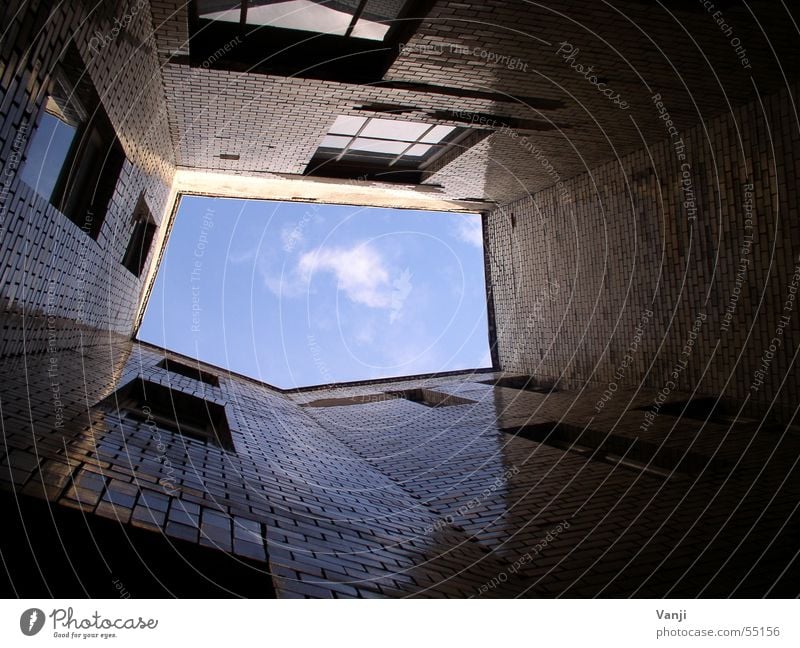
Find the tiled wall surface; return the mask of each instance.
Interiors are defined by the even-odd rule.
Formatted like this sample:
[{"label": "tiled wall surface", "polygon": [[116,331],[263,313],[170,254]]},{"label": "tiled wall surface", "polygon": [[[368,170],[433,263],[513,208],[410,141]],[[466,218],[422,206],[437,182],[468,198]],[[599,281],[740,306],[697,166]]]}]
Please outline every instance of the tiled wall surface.
[{"label": "tiled wall surface", "polygon": [[[791,75],[798,52],[781,50],[790,21],[749,3],[778,49],[774,55],[742,9],[731,7],[729,16],[752,56],[760,99],[752,100],[754,86],[706,11],[676,9],[674,24],[651,14],[647,2],[615,2],[612,10],[587,2],[533,4],[436,2],[411,47],[390,69],[388,78],[510,95],[508,102],[264,76],[253,78],[185,67],[172,58],[188,54],[185,3],[156,0],[88,12],[86,2],[52,9],[50,3],[12,2],[0,10],[10,30],[1,57],[0,177],[10,178],[2,193],[0,399],[4,443],[0,449],[0,488],[265,564],[278,596],[593,596],[796,595],[797,439],[786,426],[798,388],[790,342],[800,314],[793,311],[762,383],[751,389],[777,329],[798,262],[796,89],[781,92],[775,54]],[[455,108],[540,122],[524,132],[542,153],[538,158],[507,133],[485,138],[431,177],[451,197],[486,197],[505,205],[488,216],[488,253],[502,367],[559,381],[560,392],[540,393],[487,385],[488,373],[284,394],[244,378],[222,375],[217,388],[156,368],[164,354],[128,339],[141,284],[120,265],[140,193],[163,224],[174,166],[246,173],[300,173],[334,116],[373,100],[421,107],[409,119]],[[98,242],[90,239],[16,178],[59,49],[73,35],[128,157]],[[223,404],[233,436],[233,451],[119,418],[104,398],[138,376]],[[774,397],[776,409],[767,419],[685,418],[651,408],[654,399],[681,403],[695,388],[761,409]],[[553,53],[559,41],[571,41],[630,100],[635,120],[625,119]],[[698,214],[689,220],[680,183],[684,171],[643,87],[662,94],[682,132]],[[460,397],[432,406],[383,392],[422,387]],[[508,54],[528,64],[527,70],[488,64],[480,51]],[[363,403],[317,408],[312,401],[377,394]],[[638,23],[622,44],[615,37],[626,14]],[[699,66],[689,33],[702,44],[710,64]],[[749,192],[752,182],[752,243],[747,253]],[[130,26],[113,36],[114,20],[130,14]],[[542,156],[567,183],[555,188]],[[663,387],[679,362],[681,370],[667,394]],[[433,54],[422,45],[446,45],[446,53]],[[239,161],[220,160],[218,153],[241,153]],[[464,45],[469,54],[451,53],[450,44]],[[611,57],[608,39],[625,49]]]},{"label": "tiled wall surface", "polygon": [[[287,398],[251,381],[223,377],[219,389],[154,367],[164,356],[148,349],[131,351],[131,343],[118,338],[112,346],[91,348],[83,356],[73,351],[59,353],[55,378],[47,355],[7,360],[2,369],[4,425],[8,451],[4,449],[0,477],[3,487],[29,496],[46,498],[74,508],[256,560],[266,560],[266,548],[278,593],[283,596],[317,596],[466,595],[499,570],[502,564],[454,530],[444,529],[429,537],[423,530],[436,524],[436,513],[419,505],[417,498],[358,457]],[[232,431],[235,453],[167,432],[154,433],[144,424],[120,423],[114,405],[96,405],[113,390],[139,376],[224,404]],[[65,407],[56,414],[53,383]],[[37,395],[29,402],[26,389]]]},{"label": "tiled wall surface", "polygon": [[[452,118],[455,109],[467,120],[485,115],[495,118],[494,133],[432,175],[426,182],[439,186],[449,198],[481,198],[502,204],[550,186],[556,176],[567,180],[600,163],[663,139],[663,125],[653,107],[651,96],[658,92],[668,100],[674,122],[683,129],[747,101],[756,86],[761,93],[773,92],[794,76],[799,61],[793,43],[791,16],[768,1],[728,5],[722,14],[735,31],[727,37],[701,3],[665,3],[670,13],[640,1],[615,1],[611,7],[589,0],[530,3],[503,0],[475,3],[432,1],[426,18],[387,72],[384,81],[428,85],[428,91],[264,75],[213,71],[207,65],[188,69],[183,63],[189,52],[188,8],[184,2],[152,1],[156,44],[163,67],[170,125],[179,167],[222,170],[253,175],[302,173],[337,114],[390,117],[358,109],[371,102],[411,108],[396,118],[462,125]],[[624,110],[607,99],[575,67],[592,68],[629,107]],[[729,40],[739,38],[752,62],[747,70]],[[512,129],[501,127],[513,119],[528,122]],[[563,42],[577,50],[570,61],[566,47],[558,54]],[[239,155],[239,160],[220,159],[221,152]],[[490,98],[476,98],[466,93],[488,93]],[[446,95],[435,88],[450,88]]]},{"label": "tiled wall surface", "polygon": [[[603,390],[562,391],[543,394],[481,384],[476,376],[438,386],[439,390],[473,400],[476,404],[431,408],[403,400],[336,408],[307,408],[326,430],[441,516],[435,529],[445,526],[463,530],[473,540],[507,562],[503,573],[473,595],[578,596],[720,596],[766,593],[791,558],[766,555],[766,545],[786,546],[788,527],[796,528],[792,500],[797,494],[788,483],[796,473],[797,440],[781,438],[780,429],[758,431],[766,443],[755,448],[751,442],[756,425],[732,427],[662,415],[646,436],[638,430],[644,412],[632,410],[652,402],[653,390],[621,390],[600,417],[591,410]],[[608,448],[594,457],[498,432],[526,425],[555,423],[576,433],[578,446]],[[677,458],[695,454],[693,467]],[[616,463],[615,453],[623,455],[629,464]],[[674,393],[669,400],[685,399],[688,394]]]},{"label": "tiled wall surface", "polygon": [[[800,308],[794,296],[800,283],[800,227],[797,216],[799,168],[794,154],[800,142],[794,107],[797,103],[797,87],[757,100],[680,134],[687,159],[679,160],[675,138],[607,163],[565,183],[571,200],[565,203],[559,190],[552,188],[499,209],[490,215],[488,236],[501,366],[578,383],[644,385],[658,389],[668,388],[672,373],[680,363],[676,388],[774,406],[788,419],[795,411],[799,386],[795,355]],[[696,214],[685,204],[687,185],[694,195]]]},{"label": "tiled wall surface", "polygon": [[[9,359],[2,363],[4,447],[0,454],[0,486],[19,495],[48,499],[61,505],[266,564],[279,596],[347,597],[402,596],[664,596],[786,594],[792,586],[790,539],[797,529],[792,506],[797,497],[796,439],[781,437],[782,428],[757,430],[767,443],[749,444],[757,426],[724,427],[662,415],[647,437],[648,448],[662,443],[670,449],[647,462],[641,446],[603,448],[595,458],[503,432],[524,424],[559,422],[564,429],[583,430],[589,420],[595,439],[580,442],[590,448],[600,433],[616,442],[636,436],[642,413],[629,408],[646,405],[653,392],[618,394],[601,417],[591,417],[590,407],[601,391],[541,394],[482,384],[492,373],[284,395],[248,380],[222,374],[218,388],[157,368],[162,353],[116,338],[107,346],[59,353],[55,369],[47,355]],[[233,435],[232,451],[119,418],[115,405],[101,402],[115,388],[141,377],[224,405]],[[309,401],[421,386],[467,399],[468,403],[433,407],[403,399],[333,407],[309,407]],[[627,456],[627,466],[613,458],[613,450]],[[53,384],[64,408],[57,412]],[[689,451],[692,463],[677,459]]]},{"label": "tiled wall surface", "polygon": [[[142,283],[120,264],[133,228],[132,215],[141,194],[157,222],[163,221],[174,167],[160,72],[156,61],[148,3],[139,4],[126,29],[114,35],[115,19],[126,18],[123,6],[99,5],[88,14],[83,3],[12,2],[4,4],[2,24],[7,27],[0,59],[0,107],[0,173],[3,180],[0,209],[2,217],[0,243],[0,293],[4,316],[0,355],[17,354],[95,343],[106,330],[129,333]],[[123,147],[127,158],[97,241],[92,239],[18,178],[45,97],[51,73],[65,45],[73,40]]]}]

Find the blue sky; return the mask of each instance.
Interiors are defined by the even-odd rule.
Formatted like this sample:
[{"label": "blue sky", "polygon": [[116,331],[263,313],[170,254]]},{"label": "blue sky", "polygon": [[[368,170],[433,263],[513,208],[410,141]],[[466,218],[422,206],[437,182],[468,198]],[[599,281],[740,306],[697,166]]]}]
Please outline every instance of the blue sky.
[{"label": "blue sky", "polygon": [[186,196],[182,200],[137,338],[283,388],[490,366],[480,215]]}]

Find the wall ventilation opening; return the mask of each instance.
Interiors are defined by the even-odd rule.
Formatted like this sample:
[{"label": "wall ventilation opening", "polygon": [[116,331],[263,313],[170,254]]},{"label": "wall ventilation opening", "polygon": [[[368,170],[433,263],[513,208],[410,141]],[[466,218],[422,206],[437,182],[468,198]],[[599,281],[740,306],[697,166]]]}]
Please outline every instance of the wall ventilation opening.
[{"label": "wall ventilation opening", "polygon": [[471,404],[474,404],[476,401],[428,389],[418,388],[414,389],[386,392],[388,394],[430,407],[438,407]]},{"label": "wall ventilation opening", "polygon": [[[738,407],[732,407],[722,399],[714,397],[702,397],[697,398],[664,403],[659,409],[659,413],[684,419],[688,419],[725,425],[740,425],[758,424],[761,418],[754,418],[737,416]],[[651,409],[651,405],[636,409],[646,411]]]},{"label": "wall ventilation opening", "polygon": [[651,441],[610,434],[602,430],[581,427],[552,421],[543,423],[500,429],[502,433],[536,442],[557,449],[581,455],[592,461],[597,461],[662,476],[678,473],[696,475],[712,469],[728,470],[728,462],[718,457],[711,458],[694,452],[685,452],[683,448],[666,446],[657,441]]},{"label": "wall ventilation opening", "polygon": [[373,112],[379,113],[400,114],[418,112],[422,110],[420,107],[405,105],[401,105],[377,103],[370,103],[362,105],[356,106],[355,105],[354,110]]},{"label": "wall ventilation opening", "polygon": [[386,393],[377,393],[373,394],[359,395],[348,397],[317,399],[300,405],[304,407],[333,407],[359,405],[368,404],[391,400],[396,400],[398,396]]},{"label": "wall ventilation opening", "polygon": [[219,387],[219,380],[217,376],[208,372],[203,371],[196,367],[165,358],[157,366],[170,372],[178,374],[207,384],[215,387]]},{"label": "wall ventilation opening", "polygon": [[137,378],[121,388],[107,400],[108,405],[118,408],[120,416],[149,425],[154,425],[163,430],[232,450],[234,447],[224,406],[150,381]]},{"label": "wall ventilation opening", "polygon": [[509,376],[479,382],[489,385],[546,394],[552,393],[560,391],[556,386],[556,382],[539,379],[533,376],[522,375],[516,376]]},{"label": "wall ventilation opening", "polygon": [[153,217],[146,203],[143,195],[141,195],[135,208],[133,218],[134,228],[132,232],[121,264],[136,277],[140,277],[148,258],[157,226]]}]

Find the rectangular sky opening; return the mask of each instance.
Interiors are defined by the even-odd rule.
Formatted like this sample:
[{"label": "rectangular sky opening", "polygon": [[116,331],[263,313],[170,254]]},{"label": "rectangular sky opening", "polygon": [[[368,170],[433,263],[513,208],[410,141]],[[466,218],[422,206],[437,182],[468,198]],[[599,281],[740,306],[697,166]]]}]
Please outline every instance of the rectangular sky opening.
[{"label": "rectangular sky opening", "polygon": [[293,202],[183,196],[180,203],[138,334],[138,339],[281,388],[287,388],[491,367],[481,215]]}]

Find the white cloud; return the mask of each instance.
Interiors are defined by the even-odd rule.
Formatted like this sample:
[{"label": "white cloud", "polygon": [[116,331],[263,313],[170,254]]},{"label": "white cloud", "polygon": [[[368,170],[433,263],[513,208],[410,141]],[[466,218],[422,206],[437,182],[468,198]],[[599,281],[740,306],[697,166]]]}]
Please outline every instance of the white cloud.
[{"label": "white cloud", "polygon": [[286,253],[293,251],[295,247],[304,242],[305,238],[302,226],[298,224],[291,226],[287,225],[282,228],[280,236],[283,249]]},{"label": "white cloud", "polygon": [[359,245],[351,248],[322,248],[303,254],[299,261],[297,269],[306,282],[310,282],[312,274],[322,272],[330,272],[335,276],[338,286],[351,301],[375,308],[390,308],[392,304],[392,289],[389,283],[389,274],[379,253],[367,245]]},{"label": "white cloud", "polygon": [[255,259],[258,250],[255,248],[249,250],[245,250],[239,253],[229,252],[227,258],[228,263],[235,265],[238,265],[251,262]]},{"label": "white cloud", "polygon": [[481,248],[483,245],[483,239],[481,217],[477,215],[466,214],[457,216],[455,234],[457,238],[471,245]]},{"label": "white cloud", "polygon": [[296,271],[292,271],[284,265],[277,272],[271,265],[271,258],[269,254],[261,254],[256,261],[256,268],[266,288],[275,295],[280,298],[286,298],[299,297],[306,294],[308,286],[297,275]]}]

